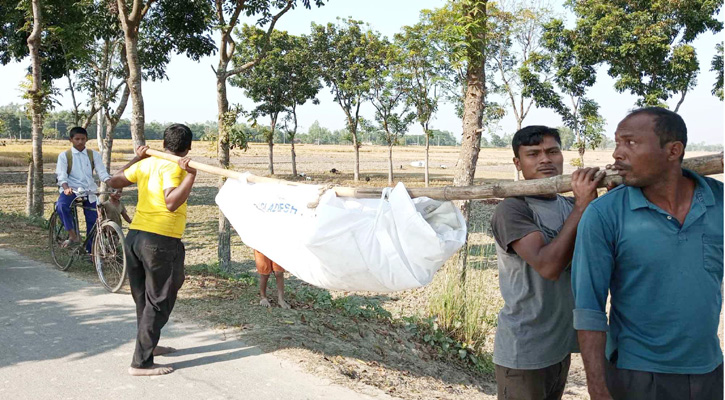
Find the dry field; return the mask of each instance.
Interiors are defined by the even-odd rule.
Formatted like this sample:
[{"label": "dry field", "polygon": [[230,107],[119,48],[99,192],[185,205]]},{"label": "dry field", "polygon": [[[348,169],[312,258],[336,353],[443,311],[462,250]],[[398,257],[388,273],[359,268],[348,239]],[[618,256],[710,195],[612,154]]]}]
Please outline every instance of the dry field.
[{"label": "dry field", "polygon": [[[405,318],[413,316],[425,317],[431,293],[445,286],[446,273],[440,273],[429,287],[382,296],[369,293],[328,292],[312,288],[290,276],[288,294],[293,310],[263,309],[257,306],[256,283],[252,252],[235,236],[231,242],[235,274],[231,279],[215,269],[218,208],[213,204],[218,178],[200,173],[189,201],[187,230],[184,239],[187,250],[187,281],[182,289],[175,313],[178,317],[216,326],[236,327],[243,339],[303,365],[311,371],[363,392],[376,388],[398,397],[416,399],[495,399],[495,385],[490,375],[475,372],[450,357],[440,356],[436,350],[416,338]],[[0,245],[7,246],[37,259],[49,261],[43,228],[13,214],[22,213],[25,206],[26,154],[30,152],[30,143],[8,143],[0,149]],[[498,272],[489,255],[491,240],[488,223],[494,205],[477,201],[470,225],[471,266],[468,275],[471,293],[476,293],[480,310],[480,329],[487,333],[483,350],[491,352],[497,312],[502,304],[498,289]],[[353,154],[351,146],[297,145],[298,171],[312,178],[311,183],[332,183],[352,186]],[[482,149],[476,175],[477,183],[513,179],[512,152],[508,149]],[[361,186],[384,186],[387,182],[387,149],[378,145],[361,148]],[[395,181],[402,181],[409,186],[422,186],[423,170],[409,165],[424,158],[422,146],[394,148]],[[458,153],[456,147],[431,147],[432,185],[450,185]],[[268,157],[266,144],[253,144],[247,152],[232,150],[232,162],[235,170],[266,176]],[[57,194],[53,172],[55,167],[51,156],[67,149],[67,141],[50,141],[43,146],[48,154],[45,165],[45,218],[49,216]],[[587,398],[581,359],[574,357],[566,399]],[[291,179],[290,145],[274,145],[277,178]],[[195,160],[214,164],[215,148],[210,142],[195,142],[190,156]],[[130,140],[116,140],[112,170],[119,168],[132,153]],[[603,166],[611,161],[610,152],[590,151],[585,154],[586,165]],[[69,272],[92,282],[97,281],[90,264],[72,266]],[[136,199],[136,190],[131,188],[124,191],[124,201],[132,215]],[[574,152],[565,152],[565,174],[574,171],[569,161],[578,155]],[[383,312],[371,312],[371,300],[382,306]],[[153,140],[149,145],[160,150],[161,143]],[[328,305],[331,301],[340,306],[331,310]],[[386,310],[393,318],[381,318]],[[338,174],[328,172],[333,168],[342,172]]]}]

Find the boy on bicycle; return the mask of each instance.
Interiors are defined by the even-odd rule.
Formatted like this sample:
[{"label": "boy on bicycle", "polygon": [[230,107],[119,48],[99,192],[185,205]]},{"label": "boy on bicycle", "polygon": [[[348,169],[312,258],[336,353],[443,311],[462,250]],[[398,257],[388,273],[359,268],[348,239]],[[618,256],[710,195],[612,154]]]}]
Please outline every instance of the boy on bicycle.
[{"label": "boy on bicycle", "polygon": [[184,267],[185,249],[181,239],[185,228],[187,209],[186,203],[196,176],[196,170],[188,166],[190,159],[186,156],[191,148],[192,132],[186,125],[174,124],[165,129],[163,143],[164,151],[183,158],[176,163],[158,158],[150,158],[146,153],[148,146],[141,146],[136,149],[136,157],[114,175],[108,185],[117,189],[136,183],[138,190],[138,204],[126,238],[129,283],[136,306],[137,320],[137,335],[135,352],[128,373],[135,376],[165,375],[173,371],[171,366],[155,364],[153,357],[175,351],[169,347],[158,346],[161,330],[168,320],[175,303],[178,291],[184,282]]},{"label": "boy on bicycle", "polygon": [[[96,202],[96,196],[92,193],[97,191],[98,187],[93,177],[94,171],[101,181],[108,182],[111,178],[104,165],[101,155],[97,152],[86,148],[88,137],[87,131],[81,127],[73,127],[68,134],[72,147],[58,156],[56,174],[60,193],[57,203],[57,211],[64,226],[69,235],[69,239],[62,244],[63,248],[80,242],[79,234],[76,230],[70,208],[77,195],[73,192],[81,188],[90,193],[83,203],[83,208],[85,217],[87,234],[92,229],[97,219]],[[86,249],[90,254],[92,241],[88,240]]]}]

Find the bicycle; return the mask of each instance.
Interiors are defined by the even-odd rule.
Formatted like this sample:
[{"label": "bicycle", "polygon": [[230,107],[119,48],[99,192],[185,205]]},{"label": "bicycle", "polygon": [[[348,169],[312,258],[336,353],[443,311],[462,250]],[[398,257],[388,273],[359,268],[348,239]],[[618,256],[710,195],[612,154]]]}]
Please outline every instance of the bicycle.
[{"label": "bicycle", "polygon": [[[97,200],[96,210],[99,216],[90,232],[86,232],[86,236],[80,245],[62,246],[69,238],[69,234],[66,230],[57,211],[57,202],[49,221],[49,248],[56,268],[65,272],[77,258],[86,253],[87,242],[92,239],[92,249],[91,260],[97,272],[102,285],[109,291],[114,293],[118,291],[124,283],[127,272],[127,263],[125,251],[125,237],[121,228],[116,222],[108,220],[103,209]],[[71,204],[71,212],[75,231],[80,235],[78,216],[78,207],[89,209],[83,206],[83,201],[89,197],[89,193],[80,189],[74,192],[77,196]],[[93,195],[110,194],[113,192],[94,192]]]}]

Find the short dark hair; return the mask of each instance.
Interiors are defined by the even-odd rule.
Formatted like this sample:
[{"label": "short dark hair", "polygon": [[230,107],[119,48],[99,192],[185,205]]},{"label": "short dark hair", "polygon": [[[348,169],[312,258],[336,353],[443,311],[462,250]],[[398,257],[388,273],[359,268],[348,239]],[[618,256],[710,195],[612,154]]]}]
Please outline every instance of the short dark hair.
[{"label": "short dark hair", "polygon": [[[625,120],[637,115],[642,114],[649,115],[653,118],[655,134],[659,137],[661,149],[667,143],[677,141],[681,142],[685,149],[687,144],[687,128],[685,122],[679,114],[661,107],[643,107],[630,112],[625,118]],[[680,160],[684,159],[684,150]]]},{"label": "short dark hair", "polygon": [[82,134],[88,137],[88,134],[86,130],[82,127],[80,127],[76,126],[76,127],[71,128],[69,132],[69,139],[71,139],[77,134]]},{"label": "short dark hair", "polygon": [[545,136],[552,136],[561,147],[561,140],[559,132],[557,129],[544,126],[534,125],[532,126],[528,126],[521,129],[514,134],[512,141],[512,146],[515,157],[519,158],[519,146],[529,146],[541,144]]},{"label": "short dark hair", "polygon": [[181,124],[173,124],[166,128],[164,132],[163,147],[168,150],[174,153],[181,153],[190,149],[193,138],[193,134],[188,126]]}]

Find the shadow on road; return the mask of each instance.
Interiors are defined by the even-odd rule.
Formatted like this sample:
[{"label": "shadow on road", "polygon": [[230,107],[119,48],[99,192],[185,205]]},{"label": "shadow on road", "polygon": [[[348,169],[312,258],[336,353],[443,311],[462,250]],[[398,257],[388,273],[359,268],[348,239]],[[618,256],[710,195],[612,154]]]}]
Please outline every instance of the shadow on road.
[{"label": "shadow on road", "polygon": [[[83,282],[70,278],[46,265],[23,259],[6,250],[0,249],[0,351],[0,369],[28,362],[63,359],[73,364],[108,352],[121,364],[130,363],[136,334],[136,318],[132,300],[128,294],[111,294],[98,287],[89,287]],[[201,334],[186,327],[173,329],[167,324],[162,333],[162,340],[176,346],[183,343],[202,343],[202,345],[184,348],[163,358],[184,358],[174,363],[175,369],[181,369],[234,360],[252,355],[261,354],[260,350],[235,339],[223,340],[218,333]]]}]

